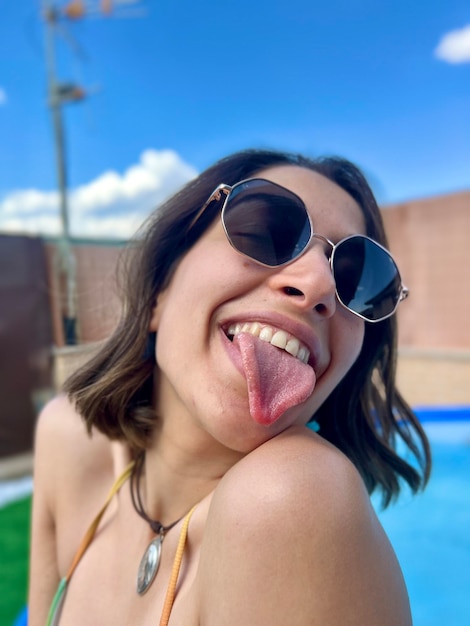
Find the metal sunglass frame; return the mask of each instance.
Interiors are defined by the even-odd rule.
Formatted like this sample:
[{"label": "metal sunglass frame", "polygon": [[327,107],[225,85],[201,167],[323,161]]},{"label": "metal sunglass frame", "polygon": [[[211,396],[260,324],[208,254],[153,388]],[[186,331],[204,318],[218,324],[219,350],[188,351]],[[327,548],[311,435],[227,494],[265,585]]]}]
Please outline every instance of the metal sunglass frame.
[{"label": "metal sunglass frame", "polygon": [[[310,249],[313,239],[318,239],[332,248],[328,260],[333,277],[335,276],[333,264],[336,250],[346,241],[357,238],[368,240],[383,251],[392,261],[396,269],[397,275],[400,281],[400,291],[394,309],[388,314],[377,319],[371,319],[352,309],[343,302],[337,290],[335,281],[335,292],[338,302],[348,311],[367,322],[372,323],[378,323],[394,315],[400,303],[408,297],[409,289],[403,284],[399,270],[395,260],[389,251],[382,245],[370,237],[362,234],[351,235],[344,238],[335,244],[331,240],[324,236],[314,232],[313,226],[310,215],[302,199],[290,190],[274,182],[261,178],[248,178],[233,185],[223,184],[218,185],[191,221],[187,231],[190,231],[213,201],[219,202],[225,193],[225,198],[220,213],[221,220],[225,235],[230,244],[235,251],[262,266],[270,269],[287,266],[300,258]],[[239,250],[234,244],[226,227],[224,215],[229,198],[234,189],[252,181],[261,181],[280,188],[295,198],[304,210],[310,227],[310,236],[302,251],[292,259],[275,265],[269,265]]]}]

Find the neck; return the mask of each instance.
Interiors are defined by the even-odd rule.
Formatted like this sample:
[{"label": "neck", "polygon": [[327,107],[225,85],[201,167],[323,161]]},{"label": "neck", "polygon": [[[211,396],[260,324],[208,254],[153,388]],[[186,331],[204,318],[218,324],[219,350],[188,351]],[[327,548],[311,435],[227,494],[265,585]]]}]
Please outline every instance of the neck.
[{"label": "neck", "polygon": [[155,430],[152,446],[145,452],[145,465],[141,483],[142,497],[147,515],[167,526],[184,514],[193,506],[212,492],[222,477],[240,458],[241,454],[216,445],[209,446],[206,439],[205,444],[192,436],[190,442],[179,434],[174,436],[170,430],[160,421]]}]

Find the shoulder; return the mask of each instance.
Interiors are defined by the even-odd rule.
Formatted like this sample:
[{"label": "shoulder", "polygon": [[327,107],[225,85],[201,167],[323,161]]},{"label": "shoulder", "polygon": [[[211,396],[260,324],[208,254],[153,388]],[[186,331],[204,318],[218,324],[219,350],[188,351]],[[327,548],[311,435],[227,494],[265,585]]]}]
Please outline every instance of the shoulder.
[{"label": "shoulder", "polygon": [[[104,469],[112,463],[110,443],[105,437],[98,433],[89,434],[81,417],[75,410],[66,396],[58,396],[46,405],[39,416],[36,429],[35,448],[35,459],[36,471],[48,474],[48,483],[52,488],[70,480],[74,482],[92,475],[97,470]],[[53,484],[49,482],[55,477]]]},{"label": "shoulder", "polygon": [[[400,570],[390,546],[370,505],[368,495],[356,469],[343,454],[319,437],[304,429],[292,428],[257,449],[242,460],[223,478],[214,495],[209,513],[201,558],[201,569],[204,589],[214,589],[218,592],[204,597],[207,614],[216,615],[219,608],[214,607],[211,598],[226,597],[234,621],[227,621],[226,615],[218,614],[219,623],[282,624],[323,624],[327,623],[401,625],[409,624],[408,604]],[[351,618],[351,609],[357,605],[356,617]],[[211,616],[207,624],[218,623]],[[240,603],[239,598],[245,596],[249,599]]]},{"label": "shoulder", "polygon": [[41,412],[37,421],[35,444],[35,458],[36,462],[52,468],[56,473],[64,478],[64,472],[73,474],[77,479],[95,478],[103,472],[118,474],[127,461],[126,449],[123,444],[113,443],[104,435],[95,430],[88,432],[83,419],[66,396],[60,395],[48,403]]},{"label": "shoulder", "polygon": [[222,480],[214,496],[213,508],[216,513],[219,502],[223,511],[228,515],[227,503],[236,501],[244,510],[253,505],[256,509],[252,512],[263,518],[259,505],[261,496],[263,502],[269,505],[271,514],[277,513],[283,522],[288,521],[283,516],[289,517],[287,512],[291,506],[297,517],[304,514],[309,521],[313,512],[317,521],[319,516],[334,516],[341,511],[341,507],[361,509],[369,501],[363,482],[353,464],[336,448],[324,440],[304,428],[292,428],[259,447],[234,466]]}]

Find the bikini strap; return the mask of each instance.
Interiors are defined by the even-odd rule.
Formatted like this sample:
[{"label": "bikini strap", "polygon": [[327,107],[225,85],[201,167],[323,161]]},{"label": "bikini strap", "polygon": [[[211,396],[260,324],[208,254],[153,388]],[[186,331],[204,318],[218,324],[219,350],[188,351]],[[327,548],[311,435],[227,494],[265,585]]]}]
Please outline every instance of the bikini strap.
[{"label": "bikini strap", "polygon": [[[91,524],[81,542],[66,576],[60,583],[57,595],[58,596],[57,603],[54,599],[52,610],[47,623],[52,623],[49,619],[53,619],[59,600],[63,601],[67,585],[75,569],[86,551],[92,540],[100,522],[109,504],[114,496],[131,475],[135,463],[133,460],[125,469],[112,486],[108,495],[101,509]],[[184,518],[180,534],[176,553],[168,586],[161,618],[160,622],[160,626],[168,626],[171,611],[175,600],[177,583],[186,544],[189,524],[191,518],[197,506],[196,504]]]},{"label": "bikini strap", "polygon": [[66,582],[69,581],[74,571],[87,549],[93,539],[95,533],[104,513],[115,494],[117,493],[130,476],[135,463],[133,460],[125,469],[113,484],[104,504],[98,514],[93,521],[88,529],[81,542],[65,578]]},{"label": "bikini strap", "polygon": [[185,547],[187,538],[188,528],[191,517],[197,506],[196,504],[189,512],[184,519],[180,534],[176,553],[170,579],[168,586],[161,618],[159,626],[167,626],[169,621],[170,615],[175,598],[176,592],[176,587]]}]

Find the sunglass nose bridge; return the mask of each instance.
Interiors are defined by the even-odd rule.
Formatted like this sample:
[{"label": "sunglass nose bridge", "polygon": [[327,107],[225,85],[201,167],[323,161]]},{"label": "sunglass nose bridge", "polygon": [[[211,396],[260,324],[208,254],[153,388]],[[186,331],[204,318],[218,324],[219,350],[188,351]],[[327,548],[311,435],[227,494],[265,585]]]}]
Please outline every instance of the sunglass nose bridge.
[{"label": "sunglass nose bridge", "polygon": [[330,259],[332,255],[335,245],[334,243],[324,236],[316,233],[312,233],[310,242],[308,248],[312,245],[314,239],[316,239],[324,243],[329,248],[330,248],[328,255],[327,253],[327,258]]}]

